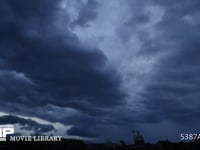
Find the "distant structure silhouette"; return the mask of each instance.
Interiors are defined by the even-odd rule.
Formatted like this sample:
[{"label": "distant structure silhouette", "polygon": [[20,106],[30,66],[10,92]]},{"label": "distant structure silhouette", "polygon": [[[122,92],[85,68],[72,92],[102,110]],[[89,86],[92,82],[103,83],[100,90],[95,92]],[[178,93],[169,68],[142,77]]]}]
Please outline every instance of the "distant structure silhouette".
[{"label": "distant structure silhouette", "polygon": [[133,131],[134,140],[134,144],[137,145],[144,145],[144,138],[143,137],[138,130],[134,130],[136,131]]}]

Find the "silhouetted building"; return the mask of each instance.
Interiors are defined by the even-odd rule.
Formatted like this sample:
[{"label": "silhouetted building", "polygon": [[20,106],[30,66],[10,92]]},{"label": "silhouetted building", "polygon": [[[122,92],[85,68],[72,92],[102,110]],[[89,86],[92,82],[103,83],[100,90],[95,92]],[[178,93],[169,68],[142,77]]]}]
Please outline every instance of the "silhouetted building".
[{"label": "silhouetted building", "polygon": [[143,145],[144,144],[144,140],[143,136],[138,132],[140,131],[135,131],[134,134],[134,141],[135,145]]}]

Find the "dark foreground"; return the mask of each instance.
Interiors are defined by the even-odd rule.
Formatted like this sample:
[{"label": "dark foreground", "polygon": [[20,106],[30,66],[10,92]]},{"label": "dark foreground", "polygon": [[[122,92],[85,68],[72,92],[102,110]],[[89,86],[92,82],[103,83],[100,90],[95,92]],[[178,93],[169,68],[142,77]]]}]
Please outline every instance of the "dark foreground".
[{"label": "dark foreground", "polygon": [[73,150],[200,150],[200,141],[198,141],[187,143],[182,142],[178,143],[174,143],[167,141],[159,141],[158,143],[154,144],[147,143],[142,145],[136,145],[116,144],[109,143],[103,144],[87,144],[80,140],[63,140],[60,142],[0,142],[0,150],[13,149],[19,149],[24,150],[22,149],[32,150],[41,149],[56,150],[60,149]]}]

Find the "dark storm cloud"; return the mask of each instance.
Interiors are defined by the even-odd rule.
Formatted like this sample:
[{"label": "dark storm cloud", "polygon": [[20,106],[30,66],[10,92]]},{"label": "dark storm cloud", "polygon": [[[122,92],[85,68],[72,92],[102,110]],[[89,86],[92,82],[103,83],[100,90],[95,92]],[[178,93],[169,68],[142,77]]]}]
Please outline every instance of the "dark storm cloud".
[{"label": "dark storm cloud", "polygon": [[[135,126],[155,124],[166,122],[171,122],[163,128],[168,132],[178,124],[180,126],[184,126],[184,129],[190,130],[196,124],[200,123],[197,120],[200,114],[199,107],[200,106],[199,99],[199,80],[198,78],[200,74],[199,68],[200,64],[199,41],[198,43],[199,35],[199,0],[191,1],[187,0],[181,1],[175,1],[171,0],[163,1],[156,0],[154,1],[143,1],[139,2],[135,1],[128,1],[129,6],[132,8],[129,15],[129,19],[125,21],[122,19],[119,24],[123,25],[116,29],[123,43],[129,42],[129,39],[135,39],[131,36],[138,36],[140,43],[140,49],[138,53],[138,57],[141,57],[148,61],[153,60],[152,70],[147,74],[147,80],[141,81],[144,86],[138,95],[134,98],[138,100],[141,105],[131,108],[125,107],[107,112],[107,116],[98,118],[96,123],[93,118],[87,118],[94,121],[93,126],[100,126],[98,133],[101,135],[101,131],[107,131],[110,133],[119,133],[121,137],[124,134],[118,132],[123,131],[132,130]],[[74,126],[80,130],[78,124],[87,125],[87,120],[85,124],[82,121]],[[130,70],[135,68],[131,66]],[[138,87],[132,87],[133,90]],[[172,122],[173,127],[169,125]],[[150,12],[147,8],[151,8]],[[161,17],[158,19],[154,17]],[[134,51],[134,44],[132,48]],[[159,11],[161,16],[158,15]]]},{"label": "dark storm cloud", "polygon": [[[107,59],[101,51],[97,48],[91,49],[81,44],[76,36],[67,29],[68,22],[62,26],[66,26],[64,33],[60,31],[56,25],[56,20],[59,16],[57,15],[59,3],[58,1],[21,1],[19,2],[15,1],[0,1],[2,7],[0,15],[1,16],[0,23],[0,53],[0,84],[0,92],[1,110],[7,112],[18,113],[22,115],[36,116],[54,121],[59,121],[66,124],[74,123],[76,125],[82,121],[89,120],[87,123],[89,124],[96,121],[93,116],[103,116],[106,111],[105,109],[124,104],[125,93],[120,89],[121,79],[116,70],[106,65]],[[94,17],[90,17],[90,9],[94,9],[97,4],[93,1],[88,1],[86,10],[81,10],[84,12],[77,23],[82,25]],[[78,111],[80,117],[74,118],[68,121],[69,117],[65,117],[66,114],[61,118],[57,116],[63,113],[65,108],[72,108]],[[3,118],[3,123],[13,123],[19,122],[14,116]],[[60,114],[56,113],[56,109],[49,109],[49,104],[63,109]],[[27,122],[19,120],[23,125]],[[37,125],[29,120],[33,126]],[[45,131],[49,129],[42,126]],[[34,111],[38,109],[38,113]]]},{"label": "dark storm cloud", "polygon": [[[88,48],[89,46],[81,44],[78,38],[71,30],[75,26],[82,28],[89,27],[90,23],[95,20],[98,15],[97,9],[99,5],[98,1],[89,0],[85,3],[79,3],[77,17],[70,20],[70,15],[68,11],[60,12],[60,1],[50,0],[23,1],[11,0],[1,0],[0,5],[0,90],[1,111],[9,113],[16,113],[25,116],[34,116],[55,122],[60,122],[74,127],[67,132],[69,135],[76,135],[86,137],[104,137],[109,136],[113,138],[117,137],[116,132],[120,137],[133,129],[136,124],[143,124],[156,123],[168,120],[174,122],[195,121],[200,114],[199,107],[200,62],[199,41],[200,37],[199,28],[200,4],[198,0],[187,0],[175,1],[171,0],[159,1],[126,1],[128,8],[129,16],[127,20],[120,20],[116,30],[117,34],[121,40],[122,46],[127,44],[134,35],[138,36],[141,45],[140,50],[137,54],[146,60],[156,57],[151,71],[148,75],[148,80],[141,81],[144,86],[137,96],[130,97],[135,100],[137,98],[140,104],[134,103],[134,108],[125,104],[126,95],[121,89],[121,77],[118,72],[107,64],[108,58],[97,48]],[[32,129],[36,131],[40,127],[45,133],[53,129],[49,126],[44,126],[33,121],[19,118],[12,116],[7,116],[0,119],[0,123],[18,123],[22,125],[29,124],[27,130]],[[155,32],[152,37],[150,33],[151,28],[143,29],[143,27],[152,21],[152,15],[147,8],[149,6],[158,6],[162,9],[164,13],[161,20],[152,25]],[[102,17],[100,20],[109,22],[105,15],[105,21]],[[129,92],[138,87],[130,87]],[[110,46],[105,44],[110,42],[106,41],[103,47]],[[134,69],[131,65],[130,70]]]},{"label": "dark storm cloud", "polygon": [[77,19],[73,22],[73,26],[76,25],[82,26],[84,27],[88,25],[91,21],[95,19],[97,14],[96,10],[98,6],[98,2],[95,0],[88,0],[81,8],[78,15]]},{"label": "dark storm cloud", "polygon": [[96,131],[92,131],[91,128],[85,127],[72,127],[71,129],[67,131],[68,136],[69,135],[78,136],[92,138],[98,137],[98,134],[97,136]]},{"label": "dark storm cloud", "polygon": [[[55,45],[55,40],[53,44],[45,43],[41,45],[37,43],[28,42],[26,47],[23,47],[23,49],[18,49],[14,51],[15,55],[10,57],[3,57],[9,64],[11,69],[22,72],[28,76],[37,85],[36,90],[41,92],[48,97],[54,97],[51,103],[57,105],[62,106],[66,106],[68,102],[79,99],[83,101],[88,101],[96,105],[102,105],[107,106],[115,104],[120,103],[119,99],[123,98],[123,95],[118,88],[120,84],[119,78],[115,75],[113,75],[111,71],[101,67],[104,63],[105,59],[101,53],[92,52],[88,52],[84,51],[77,47],[71,46],[65,47],[65,45]],[[58,101],[54,101],[55,98]]]},{"label": "dark storm cloud", "polygon": [[156,0],[151,2],[156,3],[154,4],[159,5],[167,9],[168,12],[172,14],[181,16],[191,14],[198,12],[199,12],[199,10],[200,2],[197,0],[190,1],[188,0],[181,1],[183,0],[178,0],[174,1],[170,0],[162,1]]},{"label": "dark storm cloud", "polygon": [[147,2],[142,0],[140,1],[129,1],[128,3],[128,7],[130,10],[129,14],[129,18],[122,24],[118,30],[119,36],[123,42],[130,40],[131,36],[136,33],[141,26],[147,24],[150,20],[150,14],[146,9],[145,11],[145,6],[149,3]]},{"label": "dark storm cloud", "polygon": [[1,116],[0,119],[0,124],[20,124],[22,126],[21,129],[30,130],[34,130],[35,133],[41,133],[48,132],[54,130],[55,130],[53,126],[51,125],[45,125],[38,123],[37,122],[30,119],[26,119],[20,118],[16,116],[10,115],[6,115],[8,116]]},{"label": "dark storm cloud", "polygon": [[199,108],[200,104],[199,102],[200,94],[199,95],[200,88],[200,84],[199,80],[200,70],[199,68],[200,64],[199,57],[200,59],[200,47],[199,40],[200,36],[199,29],[200,31],[198,17],[200,13],[199,11],[200,5],[199,1],[186,1],[160,1],[155,4],[160,5],[165,9],[165,12],[161,22],[160,21],[157,25],[158,30],[162,31],[162,40],[166,44],[160,44],[159,41],[155,41],[159,49],[157,52],[164,52],[166,54],[162,56],[158,62],[153,68],[149,83],[146,84],[145,91],[141,94],[144,99],[144,103],[147,108],[152,111],[152,114],[156,114],[156,117],[161,120],[171,120],[175,122],[179,122],[192,121],[196,120],[200,114]]}]

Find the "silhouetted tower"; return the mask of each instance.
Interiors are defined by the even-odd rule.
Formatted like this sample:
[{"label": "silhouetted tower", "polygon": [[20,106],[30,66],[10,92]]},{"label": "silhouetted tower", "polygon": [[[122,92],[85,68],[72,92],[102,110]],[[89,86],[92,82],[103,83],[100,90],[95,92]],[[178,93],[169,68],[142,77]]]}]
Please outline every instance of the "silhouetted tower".
[{"label": "silhouetted tower", "polygon": [[138,130],[134,131],[133,130],[134,140],[135,145],[143,145],[144,143],[144,139],[142,135],[140,134]]}]

